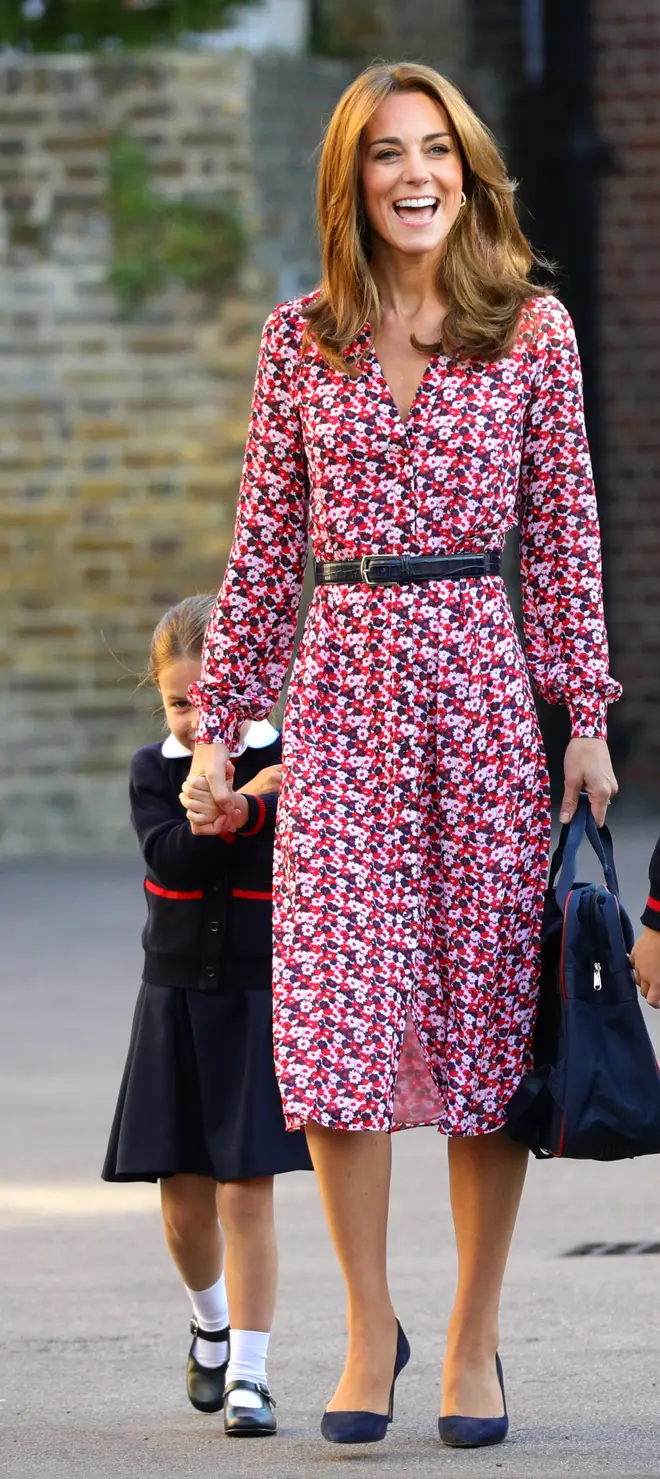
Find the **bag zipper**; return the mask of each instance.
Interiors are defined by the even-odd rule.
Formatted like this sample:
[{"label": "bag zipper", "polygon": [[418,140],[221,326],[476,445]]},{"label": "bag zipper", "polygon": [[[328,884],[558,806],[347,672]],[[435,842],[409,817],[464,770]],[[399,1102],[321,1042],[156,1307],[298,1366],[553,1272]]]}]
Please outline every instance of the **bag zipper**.
[{"label": "bag zipper", "polygon": [[[594,991],[598,992],[602,990],[602,969],[600,961],[595,958],[592,960],[593,982],[593,987]],[[597,919],[598,907],[597,898],[594,893],[590,899],[590,915],[594,937],[598,941],[598,935]]]}]

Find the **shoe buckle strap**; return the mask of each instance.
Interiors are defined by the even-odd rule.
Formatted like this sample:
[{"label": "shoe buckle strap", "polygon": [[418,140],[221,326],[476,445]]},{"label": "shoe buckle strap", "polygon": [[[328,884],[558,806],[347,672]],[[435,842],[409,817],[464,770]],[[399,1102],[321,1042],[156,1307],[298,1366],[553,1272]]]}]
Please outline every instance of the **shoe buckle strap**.
[{"label": "shoe buckle strap", "polygon": [[270,1392],[267,1386],[261,1383],[248,1379],[236,1378],[225,1387],[225,1396],[230,1398],[233,1391],[242,1389],[255,1392],[262,1396],[274,1409],[277,1406],[277,1402]]},{"label": "shoe buckle strap", "polygon": [[211,1332],[206,1330],[201,1327],[196,1316],[193,1316],[190,1323],[190,1331],[192,1335],[212,1343],[226,1343],[230,1337],[230,1327],[227,1326],[220,1330]]}]

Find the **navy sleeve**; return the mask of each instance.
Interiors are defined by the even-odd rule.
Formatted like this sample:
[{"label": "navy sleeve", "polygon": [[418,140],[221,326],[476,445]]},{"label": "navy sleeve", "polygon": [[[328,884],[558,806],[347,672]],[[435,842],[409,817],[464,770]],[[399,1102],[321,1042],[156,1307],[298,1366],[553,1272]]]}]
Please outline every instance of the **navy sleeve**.
[{"label": "navy sleeve", "polygon": [[648,900],[641,918],[643,925],[656,931],[660,931],[660,838],[656,845],[651,861],[649,871],[650,887]]},{"label": "navy sleeve", "polygon": [[274,836],[278,798],[277,793],[269,793],[257,796],[243,792],[248,805],[248,819],[244,827],[237,830],[236,835],[237,840],[249,840],[258,836]]},{"label": "navy sleeve", "polygon": [[185,890],[208,886],[223,876],[231,844],[220,837],[195,837],[179,803],[167,783],[166,775],[154,752],[140,751],[132,760],[130,776],[131,819],[147,866],[164,888]]}]

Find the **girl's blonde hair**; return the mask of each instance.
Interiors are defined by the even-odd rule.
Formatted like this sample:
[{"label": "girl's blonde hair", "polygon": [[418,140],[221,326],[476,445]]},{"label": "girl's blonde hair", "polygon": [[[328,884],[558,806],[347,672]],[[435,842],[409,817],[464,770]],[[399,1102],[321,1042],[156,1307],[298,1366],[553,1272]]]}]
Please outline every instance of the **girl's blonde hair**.
[{"label": "girl's blonde hair", "polygon": [[201,656],[206,630],[216,602],[216,595],[198,594],[186,598],[166,612],[156,627],[151,640],[149,664],[149,676],[157,687],[163,671],[169,664],[182,658],[196,658]]},{"label": "girl's blonde hair", "polygon": [[521,306],[550,290],[528,281],[533,264],[549,265],[535,256],[518,223],[514,207],[515,184],[509,177],[496,142],[455,85],[429,66],[405,63],[371,65],[347,88],[336,107],[325,136],[318,173],[318,220],[322,251],[322,279],[319,292],[305,310],[309,336],[315,340],[327,361],[345,371],[350,368],[343,354],[367,321],[377,326],[380,316],[380,296],[369,266],[369,228],[364,216],[360,178],[360,155],[364,129],[381,102],[394,92],[422,92],[444,109],[455,137],[463,164],[466,203],[451,227],[438,268],[438,287],[448,306],[439,343],[430,346],[411,341],[422,352],[442,349],[449,357],[458,355],[492,361],[508,353],[515,342]]}]

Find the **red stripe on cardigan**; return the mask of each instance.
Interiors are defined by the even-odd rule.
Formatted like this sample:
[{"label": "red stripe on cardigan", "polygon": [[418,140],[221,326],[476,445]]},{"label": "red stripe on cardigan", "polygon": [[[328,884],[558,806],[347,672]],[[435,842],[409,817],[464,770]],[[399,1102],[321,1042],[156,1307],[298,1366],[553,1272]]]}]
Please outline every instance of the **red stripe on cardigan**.
[{"label": "red stripe on cardigan", "polygon": [[272,891],[258,891],[238,889],[232,889],[232,897],[246,899],[272,901]]},{"label": "red stripe on cardigan", "polygon": [[168,890],[147,879],[145,881],[145,888],[149,891],[161,897],[173,900],[180,900],[184,901],[202,899],[204,895],[202,890],[188,891],[176,891]]},{"label": "red stripe on cardigan", "polygon": [[240,835],[244,837],[250,837],[256,835],[262,828],[266,819],[266,809],[265,804],[260,796],[255,796],[251,798],[255,800],[259,809],[259,815],[256,823],[251,829],[242,830]]},{"label": "red stripe on cardigan", "polygon": [[656,912],[660,912],[660,901],[656,900],[649,896],[646,907]]}]

